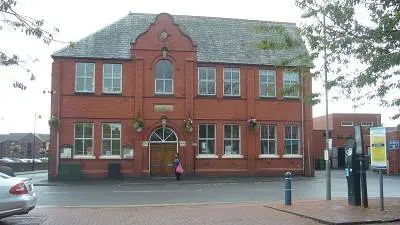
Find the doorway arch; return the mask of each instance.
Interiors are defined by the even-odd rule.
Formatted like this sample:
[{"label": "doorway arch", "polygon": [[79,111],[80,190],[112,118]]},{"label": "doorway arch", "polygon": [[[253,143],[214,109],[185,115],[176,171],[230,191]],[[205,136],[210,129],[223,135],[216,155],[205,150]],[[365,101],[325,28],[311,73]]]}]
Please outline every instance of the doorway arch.
[{"label": "doorway arch", "polygon": [[174,176],[173,162],[176,153],[178,153],[179,148],[178,143],[179,145],[178,137],[175,131],[168,127],[159,127],[154,130],[151,134],[149,138],[149,160],[150,176],[160,176],[165,177],[170,176]]}]

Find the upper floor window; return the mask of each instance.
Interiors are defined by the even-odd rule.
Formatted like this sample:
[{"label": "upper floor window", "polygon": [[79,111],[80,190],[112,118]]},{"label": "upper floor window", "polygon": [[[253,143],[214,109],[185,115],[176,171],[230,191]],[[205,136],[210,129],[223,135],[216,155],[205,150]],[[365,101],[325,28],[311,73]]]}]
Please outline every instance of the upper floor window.
[{"label": "upper floor window", "polygon": [[104,64],[103,67],[103,92],[106,93],[121,93],[122,79],[122,65],[120,64]]},{"label": "upper floor window", "polygon": [[352,126],[355,124],[351,121],[341,121],[341,126]]},{"label": "upper floor window", "polygon": [[212,67],[199,67],[199,78],[198,89],[199,95],[215,95],[216,93],[216,87],[215,89],[216,83],[216,78],[215,73],[216,75],[216,69]]},{"label": "upper floor window", "polygon": [[275,70],[260,70],[259,73],[260,92],[260,96],[263,97],[275,97],[276,95],[276,75]]},{"label": "upper floor window", "polygon": [[240,72],[239,68],[224,68],[224,96],[240,96]]},{"label": "upper floor window", "polygon": [[160,60],[156,65],[155,87],[155,94],[173,94],[173,67],[172,63],[168,60]]},{"label": "upper floor window", "polygon": [[95,63],[76,63],[76,67],[75,86],[75,91],[78,92],[94,92],[95,88]]},{"label": "upper floor window", "polygon": [[299,73],[294,71],[285,71],[284,74],[283,78],[284,80],[284,97],[295,98],[299,97]]}]

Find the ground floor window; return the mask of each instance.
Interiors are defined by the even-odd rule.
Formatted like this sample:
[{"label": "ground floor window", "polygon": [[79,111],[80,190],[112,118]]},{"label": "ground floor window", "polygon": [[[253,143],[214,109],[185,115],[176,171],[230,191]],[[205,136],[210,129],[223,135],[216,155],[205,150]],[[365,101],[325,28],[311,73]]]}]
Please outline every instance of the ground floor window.
[{"label": "ground floor window", "polygon": [[295,125],[289,125],[285,126],[285,138],[284,142],[285,154],[299,154],[300,143],[299,134],[299,126]]},{"label": "ground floor window", "polygon": [[121,124],[117,123],[103,123],[102,126],[102,154],[107,156],[114,155],[121,155]]},{"label": "ground floor window", "polygon": [[229,155],[240,154],[240,126],[236,124],[231,124],[227,125],[224,125],[224,153],[225,155]]},{"label": "ground floor window", "polygon": [[199,127],[199,138],[199,154],[215,154],[215,138],[216,140],[215,131],[215,124],[200,124]]},{"label": "ground floor window", "polygon": [[261,154],[263,155],[275,155],[276,153],[276,126],[274,125],[261,125],[260,128],[260,134]]},{"label": "ground floor window", "polygon": [[74,154],[77,155],[93,155],[93,124],[91,123],[76,123],[75,125],[74,138]]}]

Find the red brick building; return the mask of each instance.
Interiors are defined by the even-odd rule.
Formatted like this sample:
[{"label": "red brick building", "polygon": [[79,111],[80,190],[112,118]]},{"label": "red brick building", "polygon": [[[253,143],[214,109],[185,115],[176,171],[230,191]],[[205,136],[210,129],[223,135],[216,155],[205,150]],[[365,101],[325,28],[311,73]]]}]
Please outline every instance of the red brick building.
[{"label": "red brick building", "polygon": [[254,28],[263,25],[284,27],[290,34],[295,35],[296,24],[206,17],[141,14],[130,14],[120,20],[62,50],[53,54],[52,83],[53,94],[51,112],[54,121],[51,131],[50,177],[57,177],[59,165],[74,162],[80,164],[82,173],[87,176],[106,176],[109,162],[120,162],[122,176],[170,176],[174,172],[171,166],[175,152],[179,153],[186,175],[282,175],[286,170],[308,176],[314,175],[311,153],[312,110],[310,106],[301,100],[311,92],[311,80],[293,70],[299,65],[295,61],[285,67],[278,66],[278,62],[296,56],[305,49],[273,51],[258,49],[256,45],[262,40],[280,38],[276,32],[253,32]]},{"label": "red brick building", "polygon": [[[345,148],[349,139],[353,138],[354,129],[354,125],[361,125],[363,129],[363,138],[365,145],[365,149],[368,149],[370,140],[369,133],[369,127],[381,124],[381,114],[367,114],[345,113],[334,113],[328,115],[329,131],[329,135],[332,139],[332,151],[330,152],[331,164],[333,168],[344,168],[345,164]],[[315,159],[324,159],[325,139],[325,116],[313,118],[313,147]]]}]

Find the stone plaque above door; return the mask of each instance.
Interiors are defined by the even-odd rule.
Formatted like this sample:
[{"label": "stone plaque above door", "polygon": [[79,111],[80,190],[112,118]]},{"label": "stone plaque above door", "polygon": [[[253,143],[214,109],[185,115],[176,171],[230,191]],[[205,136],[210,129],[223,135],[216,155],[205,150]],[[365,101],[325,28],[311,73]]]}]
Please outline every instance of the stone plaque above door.
[{"label": "stone plaque above door", "polygon": [[154,112],[173,112],[174,110],[174,105],[170,104],[155,104],[154,107]]}]

